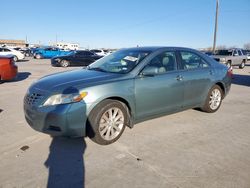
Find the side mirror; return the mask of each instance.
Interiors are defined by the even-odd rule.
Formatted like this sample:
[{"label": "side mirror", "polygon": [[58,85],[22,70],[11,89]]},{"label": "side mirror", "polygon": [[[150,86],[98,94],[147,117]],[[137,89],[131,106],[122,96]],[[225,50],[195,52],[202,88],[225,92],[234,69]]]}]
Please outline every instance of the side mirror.
[{"label": "side mirror", "polygon": [[239,54],[237,53],[232,56],[239,56]]},{"label": "side mirror", "polygon": [[152,66],[148,66],[144,68],[140,74],[140,75],[145,76],[153,77],[154,76],[159,73],[159,68],[157,67]]}]

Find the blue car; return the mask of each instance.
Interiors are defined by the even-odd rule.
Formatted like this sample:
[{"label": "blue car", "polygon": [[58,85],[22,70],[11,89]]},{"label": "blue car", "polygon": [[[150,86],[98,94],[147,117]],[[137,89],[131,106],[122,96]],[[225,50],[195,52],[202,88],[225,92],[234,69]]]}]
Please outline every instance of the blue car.
[{"label": "blue car", "polygon": [[73,137],[84,136],[88,136],[95,142],[102,145],[110,144],[116,141],[121,135],[126,127],[132,128],[134,124],[157,117],[192,108],[199,108],[204,111],[209,113],[216,112],[221,105],[222,101],[229,92],[231,84],[231,70],[224,65],[217,62],[208,56],[195,50],[177,47],[139,47],[119,50],[94,62],[86,68],[49,75],[42,78],[32,84],[28,90],[24,99],[24,111],[26,120],[31,127],[35,130],[55,136],[69,136]]},{"label": "blue car", "polygon": [[39,49],[35,51],[34,56],[34,58],[38,59],[47,58],[52,58],[58,56],[67,55],[72,51],[65,51],[58,48],[52,47],[48,47],[46,48],[39,48]]}]

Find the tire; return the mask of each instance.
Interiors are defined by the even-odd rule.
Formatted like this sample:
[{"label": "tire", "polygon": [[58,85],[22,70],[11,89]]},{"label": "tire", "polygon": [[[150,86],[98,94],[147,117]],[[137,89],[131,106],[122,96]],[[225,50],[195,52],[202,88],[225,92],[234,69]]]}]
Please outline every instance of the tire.
[{"label": "tire", "polygon": [[87,136],[93,141],[98,144],[103,145],[107,145],[112,143],[119,139],[129,121],[129,114],[127,106],[125,104],[115,100],[108,99],[103,101],[94,108],[90,114],[88,118],[87,127]]},{"label": "tire", "polygon": [[37,59],[41,59],[42,58],[41,54],[36,54],[35,57]]},{"label": "tire", "polygon": [[[220,86],[216,85],[214,85],[210,90],[206,99],[205,104],[201,109],[203,111],[209,113],[213,113],[217,111],[220,107],[222,102],[223,96],[223,92]],[[217,98],[216,96],[217,94]]]},{"label": "tire", "polygon": [[14,56],[13,58],[14,62],[17,62],[18,60],[17,56]]},{"label": "tire", "polygon": [[246,61],[244,59],[241,64],[239,66],[240,69],[243,69],[245,67]]},{"label": "tire", "polygon": [[232,69],[232,65],[231,61],[227,61],[226,66],[229,68],[227,69]]},{"label": "tire", "polygon": [[71,64],[66,60],[62,60],[60,63],[61,67],[67,67]]}]

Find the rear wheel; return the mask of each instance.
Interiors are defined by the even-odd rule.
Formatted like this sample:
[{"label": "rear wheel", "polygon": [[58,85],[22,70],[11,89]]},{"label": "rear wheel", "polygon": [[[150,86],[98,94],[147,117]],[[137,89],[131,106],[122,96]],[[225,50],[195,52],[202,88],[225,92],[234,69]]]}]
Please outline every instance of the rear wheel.
[{"label": "rear wheel", "polygon": [[129,116],[128,114],[128,110],[126,105],[118,101],[107,99],[109,100],[105,100],[96,106],[90,114],[88,120],[87,134],[90,139],[95,142],[101,145],[107,145],[112,143],[119,139],[123,132],[128,121]]},{"label": "rear wheel", "polygon": [[214,85],[210,90],[208,94],[207,98],[205,102],[205,104],[202,109],[204,111],[210,113],[216,112],[219,108],[221,105],[222,100],[223,98],[223,94],[222,90],[219,85]]},{"label": "rear wheel", "polygon": [[69,66],[69,62],[66,60],[62,60],[60,63],[61,67],[68,67]]},{"label": "rear wheel", "polygon": [[232,69],[232,65],[231,61],[227,61],[226,66],[229,68],[227,69]]},{"label": "rear wheel", "polygon": [[239,66],[240,69],[243,69],[245,66],[246,61],[244,59],[241,64]]}]

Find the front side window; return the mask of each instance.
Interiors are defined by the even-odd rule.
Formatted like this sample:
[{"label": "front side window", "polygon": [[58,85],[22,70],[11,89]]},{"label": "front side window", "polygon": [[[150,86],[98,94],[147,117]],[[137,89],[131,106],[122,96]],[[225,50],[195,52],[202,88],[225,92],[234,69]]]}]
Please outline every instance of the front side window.
[{"label": "front side window", "polygon": [[4,48],[3,51],[5,52],[9,52],[12,51],[6,48]]},{"label": "front side window", "polygon": [[120,50],[108,56],[106,56],[98,60],[94,63],[89,66],[88,69],[91,70],[101,71],[105,72],[116,73],[125,74],[129,72],[133,69],[146,57],[152,52],[150,51],[146,51],[138,49],[123,49],[125,50]]},{"label": "front side window", "polygon": [[237,50],[234,50],[233,54],[234,56],[238,56],[239,55]]},{"label": "front side window", "polygon": [[181,56],[181,60],[182,62],[183,68],[188,70],[189,69],[204,68],[209,66],[201,57],[194,53],[190,52],[186,52],[182,51],[181,53],[180,51]]},{"label": "front side window", "polygon": [[242,50],[238,50],[238,55],[241,55],[239,56],[243,55],[241,51]]},{"label": "front side window", "polygon": [[155,56],[144,69],[153,69],[155,70],[155,74],[162,74],[171,71],[177,70],[177,64],[175,54],[174,52],[166,51],[160,54]]}]

